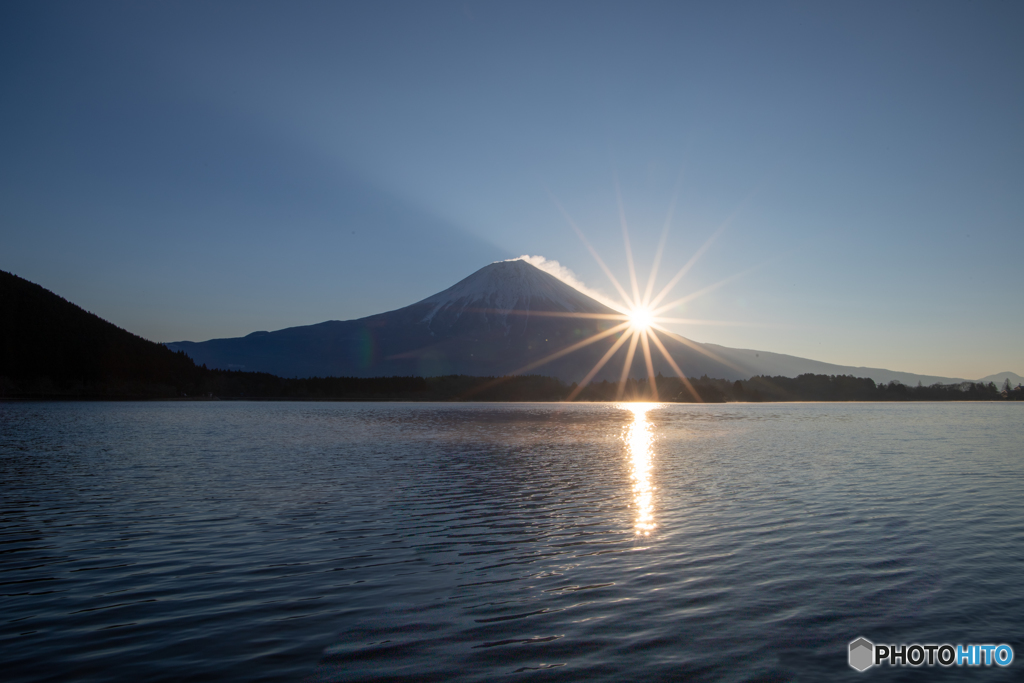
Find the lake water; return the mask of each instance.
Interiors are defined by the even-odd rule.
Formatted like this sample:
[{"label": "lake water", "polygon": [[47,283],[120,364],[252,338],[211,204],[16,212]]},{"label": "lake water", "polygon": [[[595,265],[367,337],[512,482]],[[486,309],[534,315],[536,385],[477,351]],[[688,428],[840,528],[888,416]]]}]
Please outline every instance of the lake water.
[{"label": "lake water", "polygon": [[[614,681],[1022,680],[1024,664],[1024,404],[814,404],[638,405],[637,404],[166,403],[0,403],[0,676],[6,681]],[[847,644],[860,635],[876,643],[1008,643],[1018,655],[1010,667],[877,667],[859,675],[847,665]]]}]

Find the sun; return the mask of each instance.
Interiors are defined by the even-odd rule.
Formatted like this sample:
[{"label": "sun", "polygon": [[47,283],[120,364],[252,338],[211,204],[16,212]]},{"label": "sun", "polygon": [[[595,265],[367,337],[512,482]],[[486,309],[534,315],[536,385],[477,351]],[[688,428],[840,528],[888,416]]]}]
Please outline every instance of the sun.
[{"label": "sun", "polygon": [[653,312],[645,307],[636,307],[629,311],[628,316],[628,321],[632,330],[643,332],[648,330],[655,321]]}]

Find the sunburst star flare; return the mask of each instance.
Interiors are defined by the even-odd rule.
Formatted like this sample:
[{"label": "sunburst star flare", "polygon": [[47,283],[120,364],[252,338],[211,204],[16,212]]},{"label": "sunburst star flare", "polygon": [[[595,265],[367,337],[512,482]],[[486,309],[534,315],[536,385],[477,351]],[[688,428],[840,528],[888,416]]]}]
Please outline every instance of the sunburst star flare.
[{"label": "sunburst star flare", "polygon": [[[525,372],[617,333],[621,333],[570,394],[567,400],[575,400],[624,345],[628,345],[618,383],[617,398],[622,398],[637,348],[642,350],[650,397],[658,401],[658,393],[652,346],[662,355],[693,399],[700,402],[700,396],[660,337],[660,333],[726,366],[732,365],[699,345],[665,328],[665,324],[735,325],[739,323],[664,317],[669,311],[717,289],[746,274],[738,273],[666,304],[662,303],[698,260],[711,246],[727,226],[728,221],[718,227],[679,271],[654,295],[657,274],[663,255],[675,207],[673,199],[645,287],[641,292],[629,234],[629,227],[619,187],[616,182],[616,194],[631,292],[622,285],[564,207],[552,196],[554,203],[622,298],[617,314],[605,314],[598,317],[619,323],[610,329],[602,331],[525,366],[512,374]],[[540,313],[539,315],[563,315],[558,313]]]}]

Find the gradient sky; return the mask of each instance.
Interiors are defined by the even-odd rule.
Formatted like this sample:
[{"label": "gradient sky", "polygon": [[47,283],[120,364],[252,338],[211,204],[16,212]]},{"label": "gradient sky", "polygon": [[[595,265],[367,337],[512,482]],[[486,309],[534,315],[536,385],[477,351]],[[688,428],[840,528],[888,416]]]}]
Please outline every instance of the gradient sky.
[{"label": "gradient sky", "polygon": [[683,3],[596,2],[70,3],[7,1],[0,6],[0,268],[33,281],[127,329],[157,341],[198,340],[362,316],[405,306],[438,291],[493,261],[528,254],[559,261],[592,288],[615,292],[558,209],[563,206],[622,280],[628,277],[615,188],[619,186],[641,278],[649,268],[674,194],[678,198],[661,270],[663,283],[722,225],[727,226],[675,291],[685,294],[743,273],[677,314],[743,325],[674,327],[694,340],[787,353],[835,363],[971,378],[1007,370],[1024,373],[1024,4],[1011,2]]}]

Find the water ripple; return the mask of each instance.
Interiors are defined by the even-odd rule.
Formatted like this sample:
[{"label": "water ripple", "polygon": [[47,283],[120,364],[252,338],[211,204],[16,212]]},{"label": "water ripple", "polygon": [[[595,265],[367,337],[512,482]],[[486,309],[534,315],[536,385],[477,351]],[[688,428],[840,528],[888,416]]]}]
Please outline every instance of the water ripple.
[{"label": "water ripple", "polygon": [[[0,404],[0,663],[8,681],[166,681],[188,680],[488,681],[503,674],[554,680],[856,680],[846,661],[846,643],[862,635],[879,642],[1008,642],[1019,649],[1024,639],[1024,511],[1018,405],[574,405],[210,403]],[[881,668],[869,675],[901,681],[922,672]],[[1014,680],[1012,668],[985,670],[985,680]],[[928,677],[953,681],[963,670],[934,668]]]}]

